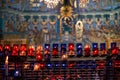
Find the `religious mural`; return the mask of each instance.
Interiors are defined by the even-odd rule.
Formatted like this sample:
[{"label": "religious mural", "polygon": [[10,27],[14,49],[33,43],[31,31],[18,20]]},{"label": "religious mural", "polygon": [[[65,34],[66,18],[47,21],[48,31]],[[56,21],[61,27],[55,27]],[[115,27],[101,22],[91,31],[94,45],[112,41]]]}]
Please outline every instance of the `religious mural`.
[{"label": "religious mural", "polygon": [[[27,38],[29,44],[37,45],[47,43],[68,43],[72,42],[77,43],[91,43],[96,42],[98,43],[105,42],[107,38],[120,38],[120,32],[119,34],[120,28],[120,11],[115,9],[114,8],[115,12],[113,11],[114,12],[110,11],[108,14],[109,9],[107,8],[111,3],[114,4],[110,1],[109,3],[107,3],[101,0],[70,0],[69,7],[67,4],[67,6],[62,4],[63,0],[60,2],[56,3],[55,8],[50,8],[50,3],[48,8],[46,3],[46,6],[43,11],[42,11],[39,10],[43,9],[43,0],[39,0],[41,1],[39,5],[39,9],[38,6],[36,9],[34,6],[34,9],[27,5],[25,6],[24,4],[24,9],[19,7],[19,9],[23,10],[23,13],[19,13],[22,11],[16,11],[17,9],[16,10],[12,12],[8,11],[4,11],[3,15],[2,13],[3,21],[3,26],[6,26],[2,28],[4,34],[4,38],[8,37],[6,36],[8,35],[12,37],[13,34],[18,34],[19,36],[19,38]],[[9,1],[4,3],[8,3],[9,3],[8,7],[11,8],[14,6],[10,7],[10,4],[16,4],[18,0],[15,2],[11,2],[8,0]],[[25,11],[30,11],[35,12],[35,13],[30,13]],[[39,11],[41,12],[40,13],[37,13],[35,11]],[[98,13],[93,13],[93,11],[95,11]],[[29,10],[27,10],[28,8],[26,7],[30,7]],[[100,10],[105,12],[99,12]],[[45,14],[41,13],[45,11]],[[30,2],[31,4],[35,2]],[[103,11],[103,7],[104,5],[104,10]],[[46,2],[48,1],[45,2],[48,3],[50,1]],[[106,11],[105,9],[106,7],[107,9]],[[23,3],[24,1],[20,2]],[[113,2],[116,3],[116,2],[117,1]],[[17,35],[16,38],[18,38]],[[6,5],[7,8],[7,4]]]},{"label": "religious mural", "polygon": [[[12,34],[17,33],[24,37],[20,37],[23,38],[28,38],[29,43],[32,44],[36,45],[37,44],[47,43],[54,42],[74,42],[72,41],[85,43],[100,42],[105,42],[108,37],[113,38],[120,38],[120,32],[119,34],[120,29],[119,24],[117,24],[117,21],[112,23],[110,20],[102,20],[101,18],[97,19],[97,17],[95,20],[89,19],[82,19],[78,17],[79,18],[74,18],[66,17],[62,19],[62,29],[60,26],[60,18],[59,20],[58,16],[50,16],[52,17],[45,16],[39,17],[41,16],[37,16],[38,18],[33,17],[29,16],[22,16],[18,14],[16,15],[9,15],[10,18],[7,19],[5,18],[4,23],[5,27],[4,29],[4,33],[7,34],[8,32]],[[6,14],[4,14],[4,18],[5,16],[6,18]],[[62,32],[62,37],[61,34],[61,30]],[[13,19],[11,18],[14,17]],[[113,25],[114,24],[115,24],[117,25]]]}]

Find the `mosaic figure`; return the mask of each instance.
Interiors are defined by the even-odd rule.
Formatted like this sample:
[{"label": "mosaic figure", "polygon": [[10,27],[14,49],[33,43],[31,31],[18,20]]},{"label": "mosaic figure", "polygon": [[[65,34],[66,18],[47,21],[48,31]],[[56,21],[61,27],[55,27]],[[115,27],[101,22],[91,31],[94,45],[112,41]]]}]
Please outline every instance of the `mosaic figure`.
[{"label": "mosaic figure", "polygon": [[6,21],[5,24],[5,31],[8,32],[13,32],[14,30],[14,26],[13,21]]},{"label": "mosaic figure", "polygon": [[24,32],[27,31],[26,28],[27,30],[28,22],[24,21],[23,20],[21,27],[19,28],[20,32]]},{"label": "mosaic figure", "polygon": [[35,26],[32,31],[33,31],[34,36],[35,44],[38,44],[40,40],[39,39],[40,35],[39,37],[39,31],[37,26]]},{"label": "mosaic figure", "polygon": [[49,32],[47,27],[46,27],[44,28],[43,28],[44,40],[44,42],[49,42]]},{"label": "mosaic figure", "polygon": [[79,22],[78,20],[75,26],[76,34],[76,41],[78,42],[82,42],[83,30],[83,25],[82,21],[79,20]]},{"label": "mosaic figure", "polygon": [[46,22],[42,22],[42,34],[43,42],[48,43],[50,39],[50,36],[48,28],[46,25]]},{"label": "mosaic figure", "polygon": [[55,26],[56,22],[54,21],[50,21],[50,26],[51,24],[50,31],[50,38],[53,40],[51,41],[55,40],[57,35],[56,34],[56,30]]},{"label": "mosaic figure", "polygon": [[39,23],[36,21],[33,22],[34,27],[37,27]]},{"label": "mosaic figure", "polygon": [[34,34],[31,32],[29,32],[28,36],[29,40],[29,44],[35,45]]},{"label": "mosaic figure", "polygon": [[20,31],[21,25],[19,21],[16,21],[17,31],[21,32]]},{"label": "mosaic figure", "polygon": [[63,33],[67,32],[66,31],[70,33],[71,34],[72,23],[72,19],[69,17],[65,17],[63,20]]},{"label": "mosaic figure", "polygon": [[70,35],[68,31],[66,31],[63,37],[63,41],[68,42],[69,42],[70,39]]},{"label": "mosaic figure", "polygon": [[62,40],[60,41],[73,41],[74,27],[73,18],[71,17],[64,17],[62,20],[62,31],[61,29],[62,33],[62,37],[61,35],[62,39],[61,37]]}]

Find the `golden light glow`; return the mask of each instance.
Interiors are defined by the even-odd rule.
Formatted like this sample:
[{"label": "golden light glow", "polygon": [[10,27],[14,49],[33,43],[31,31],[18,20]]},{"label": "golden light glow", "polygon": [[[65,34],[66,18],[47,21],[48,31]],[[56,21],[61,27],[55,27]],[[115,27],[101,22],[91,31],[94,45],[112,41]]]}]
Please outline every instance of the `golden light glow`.
[{"label": "golden light glow", "polygon": [[63,54],[65,55],[62,55],[62,60],[67,60],[68,59],[68,55],[67,54]]},{"label": "golden light glow", "polygon": [[8,57],[7,55],[5,62],[5,64],[8,64]]},{"label": "golden light glow", "polygon": [[42,51],[43,49],[43,47],[39,45],[37,48],[37,51]]},{"label": "golden light glow", "polygon": [[30,64],[25,64],[24,67],[24,69],[28,69],[29,65]]},{"label": "golden light glow", "polygon": [[86,43],[85,48],[90,48],[90,46],[91,45],[87,44]]},{"label": "golden light glow", "polygon": [[20,56],[25,56],[26,54],[26,52],[25,51],[21,51]]},{"label": "golden light glow", "polygon": [[38,71],[40,69],[40,65],[39,64],[35,64],[34,67],[34,71]]},{"label": "golden light glow", "polygon": [[31,46],[30,44],[29,49],[34,51],[35,49],[35,48],[32,44]]},{"label": "golden light glow", "polygon": [[64,6],[62,7],[61,8],[61,15],[64,17],[68,17],[72,16],[73,12],[72,7],[68,6]]}]

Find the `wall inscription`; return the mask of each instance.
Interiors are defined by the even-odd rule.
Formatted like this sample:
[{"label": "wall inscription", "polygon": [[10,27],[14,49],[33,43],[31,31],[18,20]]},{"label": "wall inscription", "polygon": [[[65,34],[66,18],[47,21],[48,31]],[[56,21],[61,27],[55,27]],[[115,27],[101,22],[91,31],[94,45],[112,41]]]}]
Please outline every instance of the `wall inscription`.
[{"label": "wall inscription", "polygon": [[1,39],[0,44],[4,44],[2,45],[6,44],[10,44],[12,46],[14,44],[20,44],[18,45],[23,44],[27,44],[27,39],[4,39],[6,40],[2,40]]}]

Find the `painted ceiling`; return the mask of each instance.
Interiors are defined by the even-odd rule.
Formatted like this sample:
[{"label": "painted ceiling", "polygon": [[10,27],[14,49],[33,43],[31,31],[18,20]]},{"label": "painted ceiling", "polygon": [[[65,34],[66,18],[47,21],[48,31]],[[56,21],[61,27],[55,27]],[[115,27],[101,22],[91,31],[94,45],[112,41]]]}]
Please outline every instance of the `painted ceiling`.
[{"label": "painted ceiling", "polygon": [[[48,5],[47,1],[50,1],[48,0],[2,0],[2,4],[1,2],[3,8],[5,8],[15,10],[26,12],[50,12],[59,13],[61,6],[65,5],[63,4],[68,4],[69,1],[69,5],[71,5],[75,13],[84,12],[93,12],[98,11],[96,12],[103,11],[109,11],[113,10],[118,9],[120,8],[120,0],[64,0],[66,1],[62,0],[50,0],[51,2],[53,1],[53,3],[52,3]],[[53,5],[54,2],[54,4],[56,3],[56,5]],[[58,3],[55,2],[59,1]]]}]

